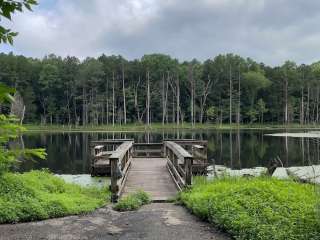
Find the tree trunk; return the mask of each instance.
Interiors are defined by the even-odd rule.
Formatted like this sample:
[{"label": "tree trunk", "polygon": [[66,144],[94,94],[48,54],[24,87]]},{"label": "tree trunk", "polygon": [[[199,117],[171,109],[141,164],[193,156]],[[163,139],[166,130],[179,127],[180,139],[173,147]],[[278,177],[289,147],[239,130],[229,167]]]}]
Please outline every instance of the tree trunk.
[{"label": "tree trunk", "polygon": [[137,120],[140,124],[141,120],[139,107],[138,98],[138,89],[141,79],[140,75],[139,74],[138,82],[135,88],[134,95],[134,100],[135,108],[137,116]]},{"label": "tree trunk", "polygon": [[239,68],[238,83],[238,107],[237,111],[238,109],[237,114],[237,123],[239,126],[240,122],[241,116],[240,117],[241,107],[241,74],[240,65],[239,63]]},{"label": "tree trunk", "polygon": [[286,75],[285,74],[284,83],[284,106],[285,104],[284,109],[284,123],[287,124],[288,122],[288,80]]},{"label": "tree trunk", "polygon": [[147,99],[146,103],[147,107],[146,105],[147,111],[147,124],[149,127],[150,123],[150,82],[149,69],[147,72]]},{"label": "tree trunk", "polygon": [[166,105],[166,100],[165,85],[165,78],[163,73],[162,78],[162,124],[163,126],[165,121]]},{"label": "tree trunk", "polygon": [[82,125],[85,126],[86,124],[86,96],[85,91],[86,91],[84,86],[83,85],[82,92],[83,103],[82,110]]},{"label": "tree trunk", "polygon": [[113,102],[112,111],[112,124],[114,128],[115,122],[115,74],[113,71],[113,75],[112,90],[112,101],[113,99],[112,104]]},{"label": "tree trunk", "polygon": [[180,88],[179,75],[177,74],[176,82],[176,86],[177,90],[176,88],[177,93],[176,94],[177,104],[176,115],[176,119],[177,125],[180,125]]},{"label": "tree trunk", "polygon": [[128,123],[127,122],[126,113],[126,99],[125,88],[124,73],[124,66],[122,62],[122,82],[123,98],[123,108],[124,120],[124,124]]},{"label": "tree trunk", "polygon": [[310,122],[310,87],[308,83],[307,92],[307,108],[306,121],[308,125]]},{"label": "tree trunk", "polygon": [[232,86],[232,74],[231,63],[229,66],[229,124],[232,124],[232,94],[233,96],[232,91],[233,91]]},{"label": "tree trunk", "polygon": [[191,65],[189,65],[189,72],[188,76],[190,84],[191,90],[190,88],[191,96],[190,102],[191,118],[191,122],[193,128],[195,123],[194,120],[194,87],[193,70],[193,66]]},{"label": "tree trunk", "polygon": [[304,90],[302,86],[301,88],[301,104],[300,119],[300,124],[303,125],[304,123]]},{"label": "tree trunk", "polygon": [[204,91],[203,91],[200,103],[200,123],[203,123],[204,113],[205,108],[208,95],[209,95],[211,87],[211,82],[212,84],[211,79],[209,74],[208,77],[208,81],[205,86]]}]

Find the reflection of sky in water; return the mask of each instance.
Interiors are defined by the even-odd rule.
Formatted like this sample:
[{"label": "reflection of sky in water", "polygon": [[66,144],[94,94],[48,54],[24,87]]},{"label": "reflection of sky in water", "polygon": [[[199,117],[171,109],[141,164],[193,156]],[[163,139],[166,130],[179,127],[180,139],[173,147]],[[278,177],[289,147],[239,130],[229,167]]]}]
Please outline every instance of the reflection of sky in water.
[{"label": "reflection of sky in water", "polygon": [[58,177],[61,178],[68,183],[73,183],[86,187],[93,186],[101,188],[104,187],[109,186],[110,182],[110,178],[106,177],[91,177],[91,175],[87,174],[72,175],[66,174],[57,175]]},{"label": "reflection of sky in water", "polygon": [[[91,140],[106,139],[132,138],[137,142],[160,142],[162,139],[175,138],[185,139],[190,138],[208,140],[208,157],[211,162],[217,164],[225,165],[234,169],[250,168],[260,166],[268,166],[270,161],[278,156],[285,166],[299,166],[315,164],[319,163],[320,154],[319,147],[319,142],[311,138],[298,138],[267,136],[264,134],[273,133],[276,131],[256,130],[207,130],[191,131],[174,130],[170,131],[146,133],[142,132],[112,133],[54,133],[28,134],[23,137],[25,147],[46,147],[48,155],[47,160],[41,161],[27,161],[22,163],[20,170],[26,170],[44,168],[48,168],[55,173],[62,174],[78,174],[89,173],[90,153],[89,144]],[[283,132],[283,130],[279,130],[275,132]]]}]

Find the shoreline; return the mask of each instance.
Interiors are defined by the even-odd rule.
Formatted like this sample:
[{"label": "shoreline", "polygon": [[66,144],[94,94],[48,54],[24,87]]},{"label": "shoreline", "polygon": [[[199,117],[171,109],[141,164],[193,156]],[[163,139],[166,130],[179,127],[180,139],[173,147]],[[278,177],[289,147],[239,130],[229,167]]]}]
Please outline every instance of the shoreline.
[{"label": "shoreline", "polygon": [[59,125],[43,125],[25,124],[24,126],[27,132],[106,132],[104,133],[113,132],[141,132],[150,131],[177,130],[197,131],[202,130],[264,130],[268,131],[277,130],[320,130],[320,125],[301,125],[297,124],[283,125],[280,124],[276,125],[271,125],[265,124],[259,125],[241,124],[243,125],[215,124],[196,124],[195,126],[191,126],[191,124],[184,124],[180,125],[172,124],[167,124],[163,125],[158,123],[156,123],[147,127],[146,125],[134,125],[136,124],[118,125],[114,126],[110,125],[93,125],[89,126]]}]

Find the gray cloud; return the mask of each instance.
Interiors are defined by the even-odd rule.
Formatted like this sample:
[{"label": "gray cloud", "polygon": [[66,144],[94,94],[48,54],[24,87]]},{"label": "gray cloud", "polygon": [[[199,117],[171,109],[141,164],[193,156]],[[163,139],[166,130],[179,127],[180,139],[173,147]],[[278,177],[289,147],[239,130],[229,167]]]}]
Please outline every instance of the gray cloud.
[{"label": "gray cloud", "polygon": [[[180,0],[70,0],[66,1],[58,0],[54,3],[50,0],[42,0],[34,12],[25,13],[15,16],[13,23],[7,24],[20,32],[15,41],[14,52],[37,57],[41,57],[46,54],[53,53],[64,56],[73,55],[83,58],[87,56],[97,56],[102,53],[111,54],[120,54],[130,59],[140,57],[144,54],[151,53],[165,53],[182,60],[188,60],[195,58],[202,60],[213,57],[217,54],[231,52],[273,65],[280,64],[289,59],[302,63],[309,63],[320,59],[318,52],[320,48],[320,33],[316,30],[320,19],[320,1],[314,0]],[[7,47],[1,45],[0,51],[9,51]]]}]

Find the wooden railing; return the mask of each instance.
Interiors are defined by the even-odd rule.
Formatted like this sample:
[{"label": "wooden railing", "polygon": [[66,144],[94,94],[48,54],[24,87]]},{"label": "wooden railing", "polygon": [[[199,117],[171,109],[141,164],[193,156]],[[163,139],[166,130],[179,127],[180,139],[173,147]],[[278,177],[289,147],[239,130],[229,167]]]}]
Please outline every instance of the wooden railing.
[{"label": "wooden railing", "polygon": [[150,157],[148,158],[157,157],[163,157],[163,143],[134,143],[134,148],[133,153],[134,157]]},{"label": "wooden railing", "polygon": [[132,157],[133,143],[135,142],[131,141],[125,141],[119,146],[109,158],[110,159],[111,171],[111,182],[110,186],[111,194],[111,200],[112,202],[116,202],[121,194],[122,190],[123,190],[128,173],[129,168],[130,168]]},{"label": "wooden railing", "polygon": [[192,155],[193,159],[193,175],[205,175],[207,172],[207,167],[209,164],[207,154],[207,150],[208,142],[207,140],[187,139],[169,139],[165,141],[172,141],[180,145],[181,146],[188,152]]},{"label": "wooden railing", "polygon": [[120,145],[125,142],[129,141],[133,141],[133,139],[108,139],[104,140],[100,140],[92,141],[90,142],[91,152],[91,167],[90,171],[92,176],[110,176],[111,166],[109,158]]},{"label": "wooden railing", "polygon": [[191,185],[192,183],[192,169],[193,159],[192,155],[183,148],[183,147],[176,143],[172,141],[165,141],[163,142],[164,146],[164,156],[167,157],[168,163],[167,161],[167,166],[170,173],[178,189],[181,190],[185,187]]}]

